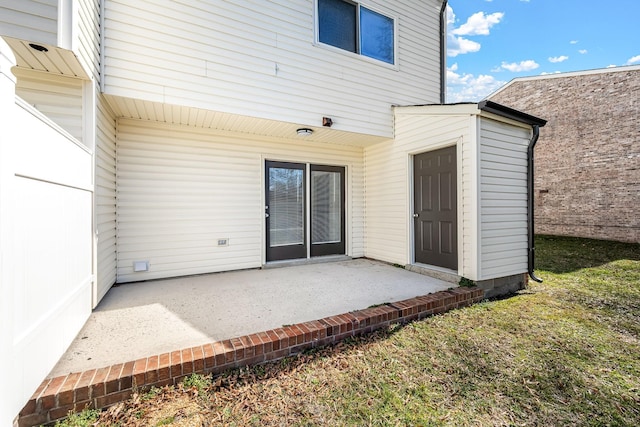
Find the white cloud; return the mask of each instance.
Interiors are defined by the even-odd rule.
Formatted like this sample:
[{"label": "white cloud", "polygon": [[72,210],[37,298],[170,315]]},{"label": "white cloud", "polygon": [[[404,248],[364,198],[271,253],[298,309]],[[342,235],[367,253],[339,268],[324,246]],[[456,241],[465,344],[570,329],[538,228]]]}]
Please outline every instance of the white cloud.
[{"label": "white cloud", "polygon": [[576,40],[572,40],[568,43],[572,44],[576,44],[579,42]]},{"label": "white cloud", "polygon": [[559,71],[555,71],[553,72],[543,72],[539,75],[550,75],[562,73]]},{"label": "white cloud", "polygon": [[580,54],[587,54],[588,52],[588,50],[584,49],[582,49],[578,51]]},{"label": "white cloud", "polygon": [[449,36],[447,42],[447,53],[449,57],[454,57],[460,54],[472,53],[480,50],[481,46],[480,44],[474,41],[470,40],[460,37]]},{"label": "white cloud", "polygon": [[497,80],[492,76],[488,75],[481,75],[475,76],[471,74],[461,74],[457,73],[458,67],[457,62],[447,69],[447,102],[478,102],[505,84],[505,82]]},{"label": "white cloud", "polygon": [[605,68],[615,68],[618,66],[613,64],[611,65],[609,65]]},{"label": "white cloud", "polygon": [[569,59],[569,57],[568,56],[562,55],[563,56],[551,57],[548,58],[549,62],[556,63],[564,62],[565,61]]},{"label": "white cloud", "polygon": [[502,20],[504,13],[498,12],[487,15],[483,12],[477,12],[468,18],[467,22],[452,31],[452,34],[461,36],[464,35],[470,36],[477,35],[489,35],[491,27],[497,24]]},{"label": "white cloud", "polygon": [[487,15],[483,12],[479,12],[474,14],[468,18],[466,23],[457,28],[455,27],[456,19],[455,14],[451,6],[447,5],[447,52],[448,56],[453,57],[462,54],[478,52],[482,44],[461,36],[489,35],[489,31],[492,26],[498,24],[502,18],[504,14],[500,12]]},{"label": "white cloud", "polygon": [[526,60],[519,63],[510,63],[502,62],[501,68],[513,72],[532,71],[540,66],[533,60]]},{"label": "white cloud", "polygon": [[627,61],[626,65],[630,65],[638,63],[640,63],[640,55],[638,55],[631,58]]}]

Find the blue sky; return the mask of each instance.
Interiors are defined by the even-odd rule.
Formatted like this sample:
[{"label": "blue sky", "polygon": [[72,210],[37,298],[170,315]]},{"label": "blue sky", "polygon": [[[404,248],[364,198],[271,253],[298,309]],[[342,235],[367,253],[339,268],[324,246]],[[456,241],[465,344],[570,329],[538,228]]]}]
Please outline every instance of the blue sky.
[{"label": "blue sky", "polygon": [[479,101],[512,79],[518,77],[630,65],[640,65],[640,0],[449,0],[447,36],[447,102]]}]

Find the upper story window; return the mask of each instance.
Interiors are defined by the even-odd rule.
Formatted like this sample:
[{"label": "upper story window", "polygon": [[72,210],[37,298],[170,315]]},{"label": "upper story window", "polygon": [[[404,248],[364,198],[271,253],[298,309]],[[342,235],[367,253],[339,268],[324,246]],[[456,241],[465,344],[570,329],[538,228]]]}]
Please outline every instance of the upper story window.
[{"label": "upper story window", "polygon": [[393,19],[359,4],[346,0],[318,0],[318,38],[319,42],[375,59],[391,64],[395,64],[395,24]]}]

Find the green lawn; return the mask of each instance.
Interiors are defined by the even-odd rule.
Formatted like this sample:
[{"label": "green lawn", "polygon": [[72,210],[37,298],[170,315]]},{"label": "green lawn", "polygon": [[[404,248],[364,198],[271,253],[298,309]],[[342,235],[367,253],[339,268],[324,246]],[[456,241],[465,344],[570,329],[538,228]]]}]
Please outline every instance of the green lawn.
[{"label": "green lawn", "polygon": [[640,426],[640,245],[542,236],[536,239],[537,275],[545,280],[542,284],[531,282],[529,289],[509,298],[487,302],[343,343],[335,347],[318,350],[272,364],[232,372],[212,383],[209,378],[192,378],[190,386],[152,391],[101,414],[99,425],[283,425],[476,426],[480,425],[535,426],[589,425]]}]

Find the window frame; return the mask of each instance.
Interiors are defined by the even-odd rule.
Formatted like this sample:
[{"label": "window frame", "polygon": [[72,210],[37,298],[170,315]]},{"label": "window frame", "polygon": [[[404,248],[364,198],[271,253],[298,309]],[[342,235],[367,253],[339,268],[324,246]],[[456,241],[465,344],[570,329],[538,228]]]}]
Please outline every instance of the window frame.
[{"label": "window frame", "polygon": [[[339,53],[397,70],[399,69],[398,48],[398,17],[385,11],[383,11],[364,2],[353,0],[340,0],[356,6],[356,52],[349,51],[320,41],[319,0],[314,0],[314,19],[315,23],[314,34],[314,45]],[[360,20],[360,8],[363,7],[393,21],[393,62],[390,63],[380,59],[362,54],[361,51],[362,38]]]}]

